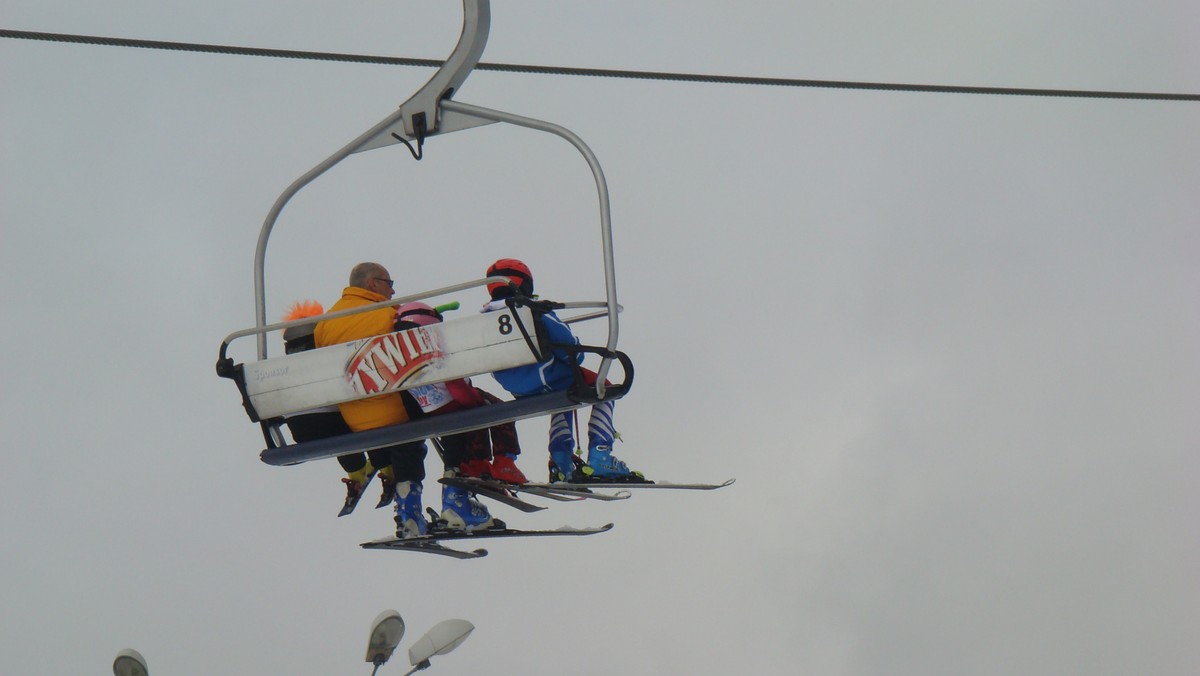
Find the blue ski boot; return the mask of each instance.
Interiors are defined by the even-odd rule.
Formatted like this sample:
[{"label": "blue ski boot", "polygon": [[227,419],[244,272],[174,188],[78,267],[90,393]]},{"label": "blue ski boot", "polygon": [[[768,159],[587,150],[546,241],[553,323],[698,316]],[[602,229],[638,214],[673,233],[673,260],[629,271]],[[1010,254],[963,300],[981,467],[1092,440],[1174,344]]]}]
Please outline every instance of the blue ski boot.
[{"label": "blue ski boot", "polygon": [[570,451],[563,452],[552,452],[549,464],[549,482],[573,482],[579,478],[578,470],[576,465],[577,459],[574,453]]},{"label": "blue ski boot", "polygon": [[625,463],[613,456],[611,446],[607,445],[596,445],[589,449],[587,464],[582,469],[583,473],[592,480],[640,482],[646,481],[641,473],[629,469]]},{"label": "blue ski boot", "polygon": [[504,524],[492,518],[485,506],[473,498],[467,489],[457,486],[444,485],[442,490],[443,504],[443,510],[440,515],[440,522],[444,522],[444,527],[450,530],[471,532],[481,530],[504,528]]},{"label": "blue ski boot", "polygon": [[406,539],[423,536],[428,533],[428,523],[423,513],[422,492],[422,484],[418,482],[406,481],[395,483],[395,506],[396,514],[395,519],[397,526],[396,537],[402,539]]}]

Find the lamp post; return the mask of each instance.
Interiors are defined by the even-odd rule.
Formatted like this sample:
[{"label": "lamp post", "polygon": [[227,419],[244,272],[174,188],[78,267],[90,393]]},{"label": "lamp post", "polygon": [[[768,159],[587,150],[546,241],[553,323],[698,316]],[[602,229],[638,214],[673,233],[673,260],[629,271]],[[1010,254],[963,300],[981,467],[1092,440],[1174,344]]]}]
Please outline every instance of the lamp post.
[{"label": "lamp post", "polygon": [[124,649],[116,657],[113,664],[113,670],[114,676],[148,676],[148,668],[145,660],[139,652],[133,649]]},{"label": "lamp post", "polygon": [[[474,625],[465,620],[452,619],[440,622],[418,639],[409,649],[409,659],[413,668],[403,676],[409,676],[417,671],[431,667],[431,657],[449,653],[460,645],[474,629]],[[404,623],[399,613],[393,610],[386,610],[377,617],[372,626],[366,657],[366,661],[374,664],[373,676],[377,673],[379,667],[388,661],[404,635]]]}]

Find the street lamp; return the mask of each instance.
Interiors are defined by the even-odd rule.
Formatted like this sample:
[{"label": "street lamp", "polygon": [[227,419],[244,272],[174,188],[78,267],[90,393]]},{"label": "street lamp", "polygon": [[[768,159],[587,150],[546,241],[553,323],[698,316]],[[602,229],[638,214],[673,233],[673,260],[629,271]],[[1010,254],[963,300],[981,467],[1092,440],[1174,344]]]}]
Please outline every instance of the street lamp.
[{"label": "street lamp", "polygon": [[148,676],[148,668],[145,660],[139,652],[133,649],[126,649],[119,652],[113,663],[113,670],[114,676]]},{"label": "street lamp", "polygon": [[[415,672],[431,666],[430,659],[434,656],[447,654],[460,645],[474,629],[474,625],[465,620],[453,619],[442,621],[417,640],[409,650],[410,664],[414,667],[403,676],[409,676]],[[404,634],[405,626],[400,614],[393,610],[387,610],[378,615],[373,623],[365,660],[374,664],[373,676],[377,673],[378,669],[389,660]]]},{"label": "street lamp", "polygon": [[378,615],[373,622],[368,646],[366,654],[366,661],[374,664],[373,675],[377,672],[378,668],[388,661],[405,633],[405,626],[402,618],[396,610],[386,610]]},{"label": "street lamp", "polygon": [[414,668],[404,675],[407,676],[431,666],[430,658],[437,655],[444,655],[450,652],[463,643],[474,629],[474,625],[466,620],[454,619],[441,621],[418,640],[409,650],[410,663]]},{"label": "street lamp", "polygon": [[[415,642],[408,651],[410,663],[413,667],[405,676],[431,667],[431,657],[447,654],[462,644],[475,628],[469,621],[458,619],[441,621]],[[365,659],[374,665],[372,676],[376,674],[379,668],[389,660],[405,634],[405,623],[396,610],[386,610],[378,615],[373,622]],[[134,649],[126,649],[117,654],[112,667],[114,676],[148,676],[148,667],[142,655]]]}]

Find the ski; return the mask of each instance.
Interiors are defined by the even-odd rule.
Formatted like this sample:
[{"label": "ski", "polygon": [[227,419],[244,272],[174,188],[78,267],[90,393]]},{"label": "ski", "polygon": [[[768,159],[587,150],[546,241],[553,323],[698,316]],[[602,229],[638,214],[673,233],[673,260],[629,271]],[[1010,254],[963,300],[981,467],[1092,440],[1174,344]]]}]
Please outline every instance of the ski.
[{"label": "ski", "polygon": [[562,501],[571,501],[589,499],[604,501],[615,501],[629,499],[633,494],[626,490],[618,490],[614,493],[602,493],[594,491],[589,488],[581,488],[567,484],[558,483],[554,484],[540,484],[526,485],[521,488],[530,494]]},{"label": "ski", "polygon": [[346,516],[353,512],[375,476],[376,472],[372,471],[367,477],[361,489],[358,494],[354,496],[348,495],[345,500],[343,506],[338,514],[339,517]]},{"label": "ski", "polygon": [[462,560],[481,558],[488,555],[488,551],[482,548],[466,551],[446,547],[436,542],[425,541],[419,542],[403,541],[392,538],[386,538],[363,543],[359,546],[366,549],[408,550],[444,556]]},{"label": "ski", "polygon": [[385,482],[381,479],[382,486],[383,486],[380,497],[375,507],[377,509],[383,508],[391,505],[394,501],[396,496],[395,487],[395,483],[390,481]]},{"label": "ski", "polygon": [[467,477],[449,477],[438,480],[442,484],[461,487],[471,491],[479,496],[491,499],[525,512],[530,513],[543,510],[545,507],[526,502],[515,495],[510,484]]},{"label": "ski", "polygon": [[402,539],[393,537],[378,539],[360,544],[363,549],[385,549],[423,552],[462,559],[480,558],[487,555],[487,550],[481,549],[466,551],[453,549],[439,544],[445,540],[480,540],[496,538],[522,537],[569,536],[584,536],[605,532],[613,528],[613,524],[609,523],[601,527],[577,528],[565,526],[556,529],[538,530],[524,530],[508,528],[470,532],[463,531],[435,530],[424,536]]},{"label": "ski", "polygon": [[513,484],[475,477],[451,477],[440,480],[445,484],[463,487],[485,497],[489,497],[506,502],[498,496],[506,496],[510,499],[519,501],[529,505],[515,496],[514,493],[523,493],[560,501],[576,501],[586,499],[594,499],[607,501],[628,499],[631,495],[628,491],[619,491],[614,494],[598,493],[569,484]]},{"label": "ski", "polygon": [[[678,483],[645,481],[639,482],[603,481],[536,483],[512,484],[476,477],[450,477],[439,480],[444,484],[458,486],[471,490],[480,496],[490,498],[528,512],[543,509],[522,500],[515,494],[522,493],[559,501],[575,501],[587,499],[606,501],[624,500],[631,497],[633,489],[715,490],[729,486],[736,481],[732,478],[720,483]],[[602,492],[594,489],[614,490],[616,492]]]},{"label": "ski", "polygon": [[553,490],[561,492],[581,491],[595,488],[606,489],[666,489],[689,490],[714,490],[726,487],[735,483],[735,479],[732,478],[720,483],[678,483],[645,481],[639,482],[635,481],[623,482],[605,481],[601,479],[577,482],[532,483],[524,485],[524,488]]}]

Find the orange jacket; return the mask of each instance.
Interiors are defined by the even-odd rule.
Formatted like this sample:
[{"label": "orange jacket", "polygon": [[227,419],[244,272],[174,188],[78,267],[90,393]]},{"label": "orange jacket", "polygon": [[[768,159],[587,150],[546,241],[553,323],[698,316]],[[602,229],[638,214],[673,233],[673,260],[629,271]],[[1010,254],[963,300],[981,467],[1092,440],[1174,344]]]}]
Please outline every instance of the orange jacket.
[{"label": "orange jacket", "polygon": [[[317,348],[393,332],[394,308],[386,307],[345,317],[321,321],[316,325],[314,336]],[[339,404],[339,409],[348,426],[355,431],[362,431],[404,422],[409,419],[400,394],[391,393]],[[346,287],[339,301],[330,308],[329,312],[344,310],[386,300],[383,296],[363,288]]]}]

